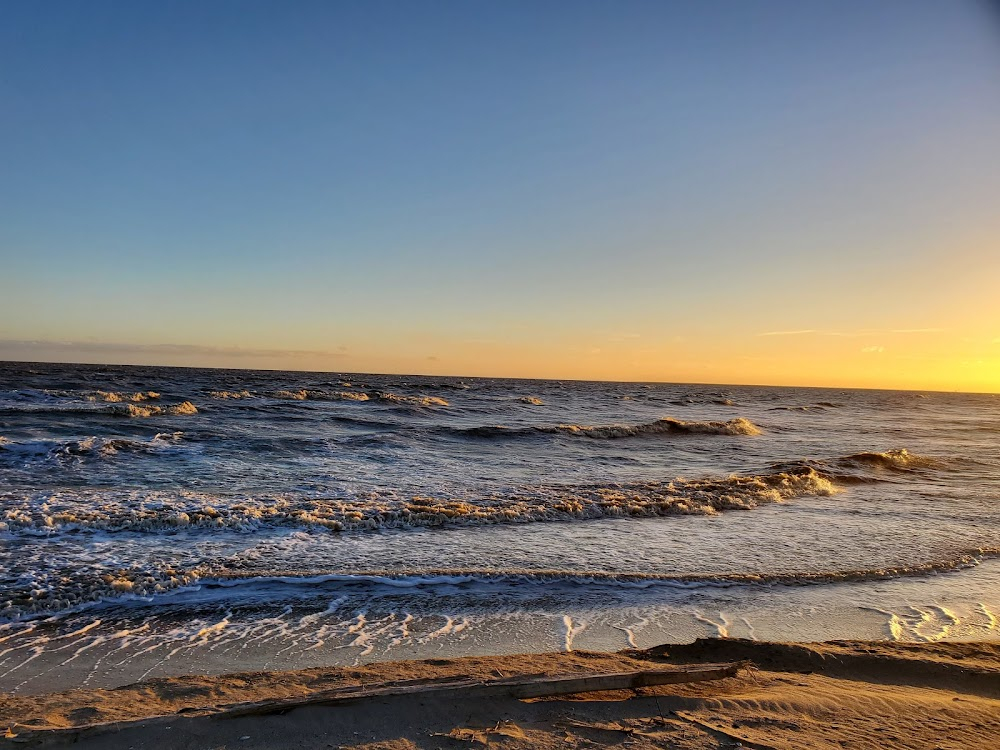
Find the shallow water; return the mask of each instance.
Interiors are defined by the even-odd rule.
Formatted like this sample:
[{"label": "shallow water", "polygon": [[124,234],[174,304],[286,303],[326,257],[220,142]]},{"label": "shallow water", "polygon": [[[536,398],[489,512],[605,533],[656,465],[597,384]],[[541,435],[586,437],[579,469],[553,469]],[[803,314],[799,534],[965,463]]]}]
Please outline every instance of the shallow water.
[{"label": "shallow water", "polygon": [[81,685],[112,686],[154,675],[253,668],[289,668],[419,656],[567,648],[617,648],[723,634],[772,639],[891,638],[911,640],[1000,638],[1000,398],[984,395],[658,384],[597,383],[24,364],[6,363],[0,371],[0,689],[28,692]]}]

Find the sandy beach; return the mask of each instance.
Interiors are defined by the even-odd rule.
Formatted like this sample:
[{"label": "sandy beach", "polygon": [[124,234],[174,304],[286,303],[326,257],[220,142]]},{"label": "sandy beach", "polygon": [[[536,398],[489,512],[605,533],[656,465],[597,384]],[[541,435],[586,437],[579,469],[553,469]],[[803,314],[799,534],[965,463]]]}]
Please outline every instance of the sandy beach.
[{"label": "sandy beach", "polygon": [[[219,677],[188,676],[156,679],[111,690],[79,690],[31,696],[3,695],[0,704],[0,726],[9,727],[2,746],[73,746],[81,748],[356,748],[394,750],[473,747],[534,748],[618,747],[625,748],[993,748],[1000,733],[1000,643],[941,643],[835,642],[819,644],[778,644],[735,639],[703,639],[690,644],[614,653],[576,652],[377,663],[359,667],[279,672],[236,673]],[[525,699],[478,694],[477,689],[435,689],[435,682],[460,677],[486,682],[506,678],[596,674],[667,668],[689,669],[722,664],[740,664],[737,676],[709,681]],[[363,687],[370,692],[401,680],[412,689],[387,694],[316,703],[332,690]]]}]

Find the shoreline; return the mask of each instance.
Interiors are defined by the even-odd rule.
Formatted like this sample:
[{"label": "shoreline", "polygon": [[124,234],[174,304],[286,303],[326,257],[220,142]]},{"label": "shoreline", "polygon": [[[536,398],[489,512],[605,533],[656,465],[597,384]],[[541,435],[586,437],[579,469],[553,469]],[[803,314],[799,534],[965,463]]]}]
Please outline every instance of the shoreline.
[{"label": "shoreline", "polygon": [[[237,672],[225,675],[158,678],[105,691],[82,689],[26,696],[3,694],[0,701],[0,731],[10,728],[0,746],[157,747],[336,747],[393,750],[439,747],[724,747],[791,748],[811,747],[986,748],[1000,735],[1000,642],[891,643],[887,642],[768,643],[738,639],[700,639],[692,643],[610,653],[580,651],[432,659],[279,672]],[[458,678],[483,682],[521,677],[572,676],[724,664],[753,664],[735,676],[716,680],[526,699],[480,695],[475,690],[369,695],[378,686],[401,681],[436,681]],[[317,694],[361,687],[369,693],[335,705],[307,705]],[[236,707],[252,703],[258,708],[253,715],[237,715]]]}]

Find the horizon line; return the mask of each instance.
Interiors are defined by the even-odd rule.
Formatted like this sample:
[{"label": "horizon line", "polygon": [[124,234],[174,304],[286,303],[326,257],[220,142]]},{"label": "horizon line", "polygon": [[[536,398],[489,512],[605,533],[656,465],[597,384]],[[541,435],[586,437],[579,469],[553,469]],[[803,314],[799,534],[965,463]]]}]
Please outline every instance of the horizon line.
[{"label": "horizon line", "polygon": [[779,385],[763,383],[724,383],[642,380],[621,380],[591,379],[567,377],[561,378],[485,376],[477,375],[446,375],[415,372],[368,372],[336,370],[316,370],[269,368],[246,368],[211,366],[120,363],[97,363],[54,361],[0,359],[0,365],[13,364],[38,365],[59,365],[79,367],[116,367],[261,372],[289,372],[319,374],[329,374],[432,378],[451,379],[516,380],[557,383],[567,381],[579,383],[605,383],[675,385],[710,387],[815,389],[832,390],[881,391],[903,393],[931,393],[998,396],[1000,391],[980,391],[944,390],[936,388],[884,388],[857,386]]}]

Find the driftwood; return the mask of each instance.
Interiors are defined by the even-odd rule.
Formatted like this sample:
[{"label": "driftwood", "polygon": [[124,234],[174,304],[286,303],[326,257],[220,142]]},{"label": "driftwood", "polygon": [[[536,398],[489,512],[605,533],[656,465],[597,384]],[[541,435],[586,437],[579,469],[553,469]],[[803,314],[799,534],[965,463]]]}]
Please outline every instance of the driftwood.
[{"label": "driftwood", "polygon": [[467,677],[411,680],[365,685],[351,685],[292,698],[212,706],[199,709],[184,709],[178,713],[122,721],[98,723],[72,727],[42,728],[14,727],[10,741],[41,745],[140,726],[147,727],[195,718],[225,719],[287,712],[300,707],[334,705],[372,698],[417,695],[446,698],[459,691],[464,695],[521,699],[589,692],[630,689],[662,685],[717,680],[735,676],[749,663],[734,663],[662,668],[612,673],[581,675],[528,675],[492,680],[480,680]]},{"label": "driftwood", "polygon": [[417,694],[447,693],[460,691],[482,697],[532,698],[588,692],[629,689],[662,685],[717,680],[735,676],[746,664],[736,663],[584,675],[531,675],[484,681],[466,678],[403,681],[365,686],[349,686],[315,693],[301,697],[280,700],[238,704],[227,707],[216,716],[222,718],[283,712],[303,706],[330,705],[375,697],[390,697]]}]

